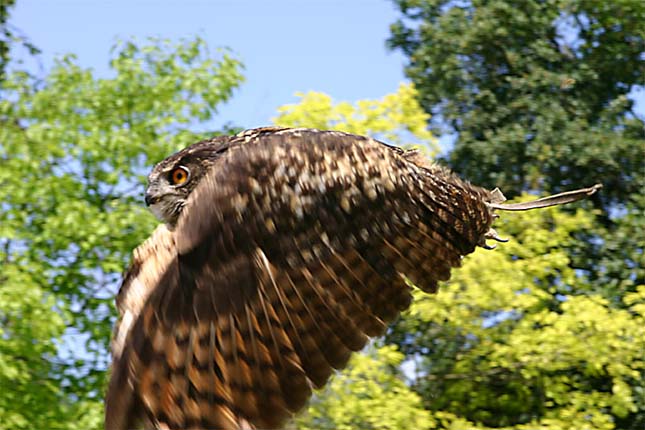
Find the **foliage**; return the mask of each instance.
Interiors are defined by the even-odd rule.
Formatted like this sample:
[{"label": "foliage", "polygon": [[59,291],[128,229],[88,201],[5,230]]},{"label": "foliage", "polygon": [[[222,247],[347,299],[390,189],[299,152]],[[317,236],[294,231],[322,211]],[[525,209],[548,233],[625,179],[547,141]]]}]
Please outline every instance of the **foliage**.
[{"label": "foliage", "polygon": [[116,287],[131,250],[148,235],[156,223],[140,202],[143,183],[151,164],[202,136],[184,130],[202,124],[207,125],[219,103],[227,100],[241,81],[240,63],[225,51],[213,57],[203,40],[197,39],[175,44],[158,40],[143,45],[121,42],[112,53],[110,78],[98,78],[92,71],[81,67],[73,56],[61,57],[43,80],[34,79],[24,72],[13,73],[2,83],[0,105],[0,299],[0,428],[89,428],[97,426],[101,419],[108,343],[115,313],[112,305]]},{"label": "foliage", "polygon": [[[416,85],[423,108],[436,114],[458,137],[449,158],[452,167],[476,183],[490,187],[501,187],[511,198],[523,189],[555,192],[602,182],[606,187],[593,200],[595,207],[601,209],[597,219],[598,225],[575,261],[576,266],[587,271],[595,288],[603,288],[610,299],[645,282],[642,260],[645,243],[629,233],[643,228],[642,218],[635,215],[645,209],[641,193],[645,185],[645,125],[643,113],[634,112],[634,102],[627,97],[631,90],[645,89],[645,2],[633,1],[600,2],[584,0],[523,1],[509,0],[452,2],[443,0],[397,0],[397,5],[405,17],[392,26],[390,46],[401,49],[410,59],[405,71]],[[621,217],[626,213],[634,213],[632,217]]]},{"label": "foliage", "polygon": [[633,102],[625,96],[636,86],[645,84],[645,28],[641,25],[645,17],[645,3],[634,1],[600,2],[582,0],[526,1],[508,0],[455,2],[443,0],[397,0],[397,5],[405,18],[393,25],[390,46],[401,49],[410,59],[405,71],[416,84],[424,110],[438,114],[459,136],[450,158],[452,165],[477,183],[491,187],[498,186],[515,193],[528,189],[555,190],[602,180],[607,187],[601,197],[604,204],[620,202],[643,185],[630,176],[636,173],[645,150],[641,145],[644,137],[643,119],[634,117]]},{"label": "foliage", "polygon": [[[601,182],[606,187],[592,199],[594,219],[589,229],[572,230],[578,240],[563,244],[569,268],[583,279],[567,295],[589,295],[570,299],[569,304],[591,297],[605,301],[616,312],[629,309],[624,298],[637,293],[639,286],[645,284],[645,199],[642,194],[645,183],[645,124],[643,112],[635,112],[631,92],[645,87],[645,3],[637,1],[533,0],[452,1],[448,0],[394,0],[402,16],[391,28],[390,47],[400,49],[407,57],[406,72],[417,88],[420,102],[426,112],[432,113],[436,124],[455,134],[455,146],[446,161],[458,172],[480,185],[502,188],[510,198],[525,190],[551,193]],[[642,428],[645,423],[645,372],[631,382],[636,406],[625,415],[611,412],[616,428]],[[607,388],[603,378],[593,381],[595,391]]]},{"label": "foliage", "polygon": [[638,410],[639,381],[645,366],[645,316],[644,312],[645,285],[623,297],[624,309],[618,309],[598,294],[579,295],[586,281],[572,269],[564,245],[574,240],[572,232],[593,227],[591,216],[581,211],[569,215],[556,208],[537,213],[507,215],[498,223],[498,229],[513,240],[493,251],[479,250],[465,259],[463,267],[454,273],[451,281],[434,297],[418,294],[408,316],[400,322],[388,339],[399,344],[405,354],[418,364],[413,386],[424,398],[426,407],[446,418],[440,428],[465,428],[564,429],[574,428],[603,429],[621,428],[616,423]]},{"label": "foliage", "polygon": [[348,369],[340,373],[314,398],[307,412],[299,417],[296,422],[299,428],[351,430],[356,429],[421,429],[433,427],[434,421],[430,413],[423,409],[421,398],[408,387],[394,369],[399,367],[405,357],[392,345],[379,348],[369,348],[365,354],[353,356]]},{"label": "foliage", "polygon": [[426,127],[430,117],[421,109],[417,100],[417,92],[411,84],[401,84],[396,93],[389,94],[378,100],[359,100],[353,105],[347,102],[341,102],[334,104],[331,97],[320,92],[296,93],[301,99],[299,103],[286,105],[278,108],[278,116],[272,120],[277,126],[304,127],[323,129],[332,129],[362,135],[369,135],[375,138],[381,138],[389,143],[398,145],[415,144],[422,144],[432,153],[436,152],[436,141]]}]

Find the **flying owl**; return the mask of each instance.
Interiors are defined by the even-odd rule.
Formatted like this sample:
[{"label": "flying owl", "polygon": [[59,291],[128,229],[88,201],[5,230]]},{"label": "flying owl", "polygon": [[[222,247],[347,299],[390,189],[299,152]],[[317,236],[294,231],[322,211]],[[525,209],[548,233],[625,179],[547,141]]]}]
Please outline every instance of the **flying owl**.
[{"label": "flying owl", "polygon": [[136,250],[117,297],[119,316],[112,345],[113,364],[106,402],[105,428],[112,430],[140,427],[164,429],[213,428],[277,428],[305,405],[313,389],[322,387],[336,369],[344,368],[352,352],[363,348],[369,337],[383,334],[388,323],[411,304],[411,283],[432,294],[440,281],[449,280],[451,269],[478,246],[488,247],[486,239],[501,240],[491,227],[497,210],[521,210],[570,202],[594,193],[598,186],[515,205],[503,205],[503,194],[470,185],[445,169],[427,162],[418,152],[404,150],[364,137],[339,132],[307,129],[259,128],[228,137],[217,137],[194,144],[157,164],[150,175],[144,201],[164,223]]}]

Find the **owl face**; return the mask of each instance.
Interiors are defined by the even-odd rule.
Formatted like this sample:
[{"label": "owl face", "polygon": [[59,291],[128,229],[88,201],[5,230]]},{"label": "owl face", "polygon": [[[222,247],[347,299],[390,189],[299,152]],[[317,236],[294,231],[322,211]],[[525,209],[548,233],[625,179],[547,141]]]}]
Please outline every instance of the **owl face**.
[{"label": "owl face", "polygon": [[189,154],[181,157],[179,153],[164,160],[156,165],[148,177],[148,185],[145,192],[145,202],[156,216],[170,226],[174,226],[185,205],[190,194],[204,174],[205,165],[209,163],[199,157]]}]

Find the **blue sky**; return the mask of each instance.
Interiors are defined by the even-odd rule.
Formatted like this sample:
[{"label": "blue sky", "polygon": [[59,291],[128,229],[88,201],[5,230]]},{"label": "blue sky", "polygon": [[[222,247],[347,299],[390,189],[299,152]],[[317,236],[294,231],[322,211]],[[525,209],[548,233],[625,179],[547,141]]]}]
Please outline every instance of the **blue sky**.
[{"label": "blue sky", "polygon": [[138,37],[157,36],[177,38],[198,34],[205,38],[211,47],[225,46],[231,48],[244,63],[246,81],[230,102],[221,108],[217,125],[229,122],[247,127],[267,125],[279,105],[296,102],[295,92],[313,90],[326,92],[336,100],[353,101],[364,98],[378,98],[395,91],[404,78],[403,71],[404,57],[397,52],[388,52],[384,45],[389,33],[389,26],[397,17],[393,4],[387,0],[284,0],[280,1],[220,0],[207,1],[133,0],[18,0],[11,22],[26,34],[43,52],[43,62],[47,67],[54,55],[71,52],[78,55],[80,63],[101,73],[107,70],[109,50],[117,37]]},{"label": "blue sky", "polygon": [[[93,68],[100,74],[106,72],[110,48],[117,38],[158,36],[175,39],[200,34],[212,48],[224,46],[231,48],[244,63],[246,81],[230,102],[222,107],[213,127],[227,123],[247,127],[268,125],[278,106],[297,101],[294,93],[312,90],[325,92],[337,100],[355,101],[366,98],[379,98],[394,91],[405,78],[403,73],[404,57],[398,52],[389,52],[385,47],[390,25],[399,17],[391,0],[93,0],[18,0],[12,15],[12,24],[24,32],[43,52],[43,63],[46,67],[57,54],[76,53],[82,65]],[[631,94],[637,101],[636,112],[645,117],[645,91]],[[440,143],[444,148],[449,146],[450,136],[445,136]]]}]

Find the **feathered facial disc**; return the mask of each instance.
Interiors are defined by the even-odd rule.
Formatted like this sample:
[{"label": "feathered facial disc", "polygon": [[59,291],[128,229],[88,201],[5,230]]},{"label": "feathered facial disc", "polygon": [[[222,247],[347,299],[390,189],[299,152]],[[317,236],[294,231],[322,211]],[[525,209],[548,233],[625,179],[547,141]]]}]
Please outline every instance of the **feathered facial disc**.
[{"label": "feathered facial disc", "polygon": [[190,154],[183,155],[184,150],[164,160],[156,165],[148,177],[148,186],[145,193],[145,202],[156,216],[170,226],[175,225],[190,194],[204,174],[210,160]]}]

